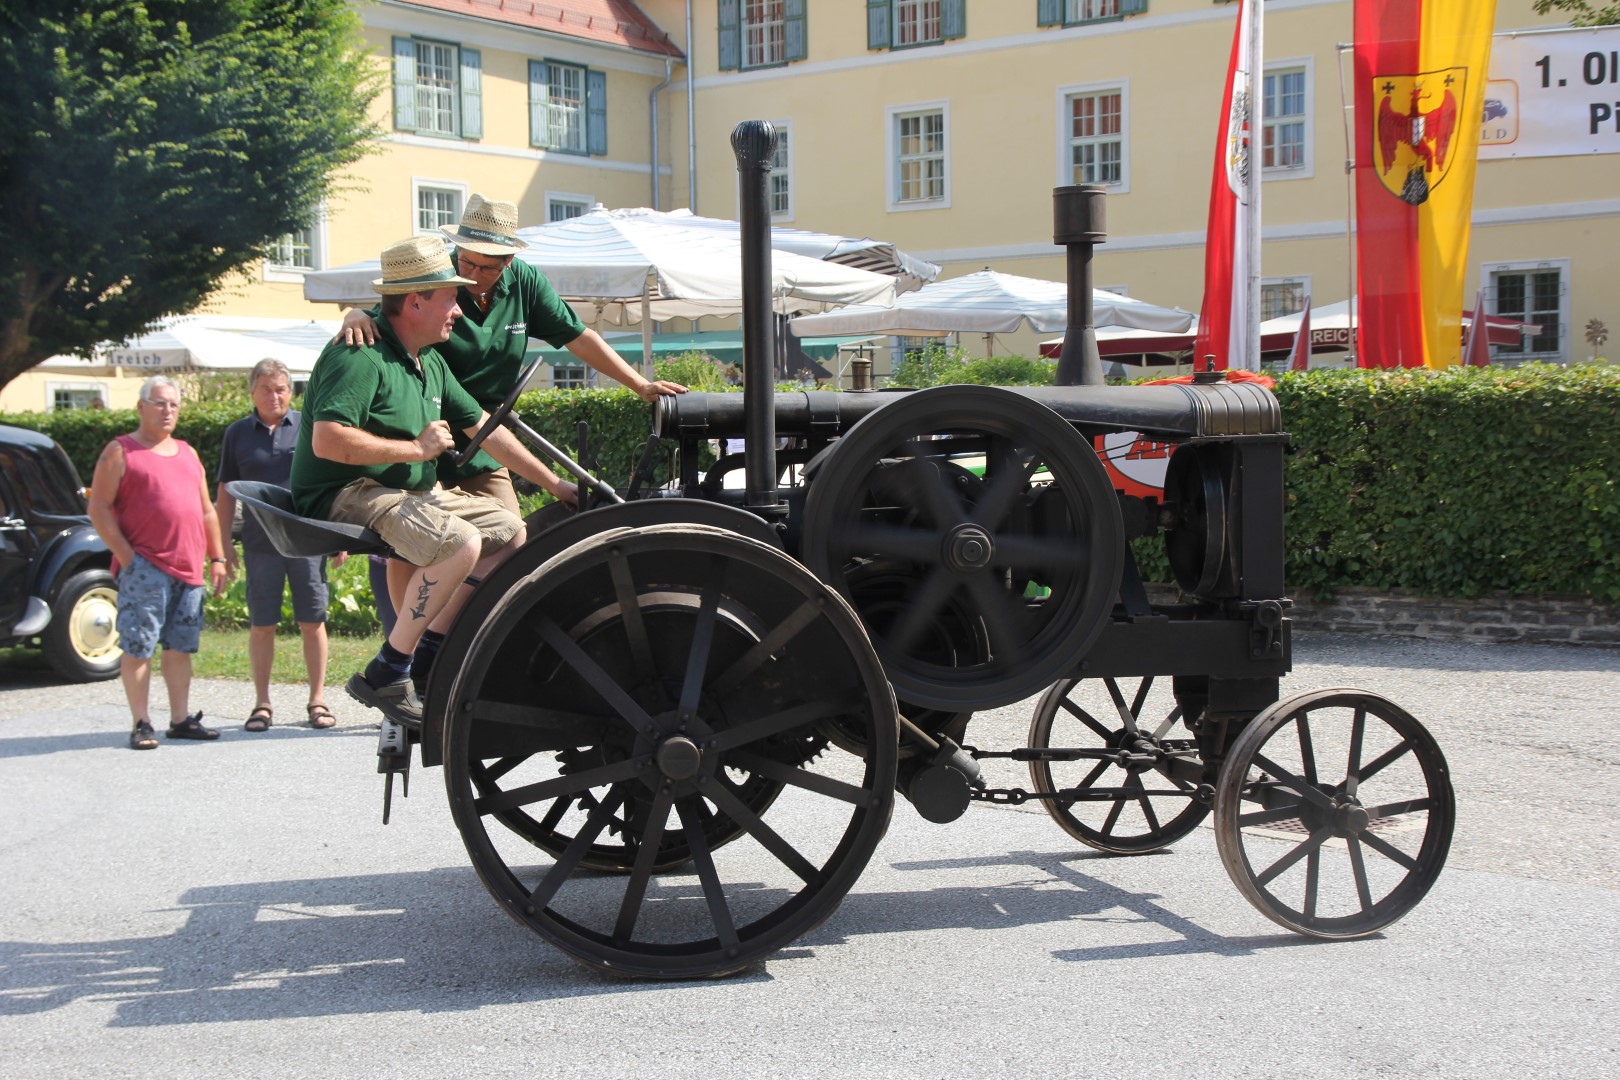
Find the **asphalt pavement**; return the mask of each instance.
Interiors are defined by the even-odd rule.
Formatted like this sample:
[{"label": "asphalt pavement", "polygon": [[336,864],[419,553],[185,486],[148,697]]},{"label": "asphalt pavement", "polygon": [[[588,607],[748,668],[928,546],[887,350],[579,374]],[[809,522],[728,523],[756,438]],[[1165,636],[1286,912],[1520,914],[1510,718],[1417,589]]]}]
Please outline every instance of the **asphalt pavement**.
[{"label": "asphalt pavement", "polygon": [[[1165,854],[1113,859],[1081,848],[1036,808],[975,804],[959,822],[930,826],[900,801],[886,839],[837,913],[815,932],[738,976],[698,983],[625,982],[584,968],[505,917],[477,880],[449,815],[440,770],[416,770],[412,794],[382,826],[372,717],[336,693],[339,727],[320,733],[289,721],[303,714],[298,687],[276,687],[278,725],[260,736],[240,731],[252,693],[242,682],[199,682],[192,700],[226,731],[221,741],[131,753],[119,685],[0,684],[0,1077],[39,1077],[811,1077],[1105,1076],[1153,1077],[1615,1077],[1620,1062],[1620,651],[1530,646],[1475,646],[1300,633],[1285,692],[1353,685],[1389,696],[1433,730],[1450,763],[1459,807],[1447,870],[1423,904],[1378,936],[1336,944],[1300,938],[1264,919],[1227,880],[1207,823]],[[974,718],[970,742],[1020,742],[1032,701]]]}]

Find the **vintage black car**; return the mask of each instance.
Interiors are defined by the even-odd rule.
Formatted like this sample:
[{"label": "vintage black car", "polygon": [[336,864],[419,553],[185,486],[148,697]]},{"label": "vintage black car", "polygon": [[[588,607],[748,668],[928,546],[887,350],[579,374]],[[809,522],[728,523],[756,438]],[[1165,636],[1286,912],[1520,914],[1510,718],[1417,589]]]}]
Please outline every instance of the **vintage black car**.
[{"label": "vintage black car", "polygon": [[106,679],[117,675],[121,656],[116,628],[117,589],[110,571],[111,554],[90,523],[82,482],[69,456],[48,435],[0,424],[0,647],[39,643],[53,668],[65,677],[79,681]]}]

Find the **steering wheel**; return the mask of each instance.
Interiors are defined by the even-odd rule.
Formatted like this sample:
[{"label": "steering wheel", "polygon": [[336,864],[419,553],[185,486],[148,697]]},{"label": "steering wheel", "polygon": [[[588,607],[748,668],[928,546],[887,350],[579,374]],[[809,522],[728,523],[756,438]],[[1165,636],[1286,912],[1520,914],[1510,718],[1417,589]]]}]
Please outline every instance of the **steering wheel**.
[{"label": "steering wheel", "polygon": [[490,434],[508,418],[514,408],[517,399],[542,361],[538,354],[524,369],[504,399],[470,440],[465,448],[454,454],[451,459],[454,467],[459,468],[465,465],[477,451]]}]

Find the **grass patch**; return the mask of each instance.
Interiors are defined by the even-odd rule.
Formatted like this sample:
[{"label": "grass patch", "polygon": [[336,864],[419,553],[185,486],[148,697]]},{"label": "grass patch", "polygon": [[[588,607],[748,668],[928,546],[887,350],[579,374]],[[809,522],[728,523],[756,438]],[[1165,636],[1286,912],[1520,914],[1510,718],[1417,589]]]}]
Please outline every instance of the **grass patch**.
[{"label": "grass patch", "polygon": [[[242,630],[203,630],[199,651],[193,658],[193,677],[251,681],[248,651],[249,631]],[[354,671],[361,670],[376,652],[381,639],[329,634],[328,686],[342,685]],[[278,634],[271,676],[272,683],[303,684],[306,679],[300,635],[295,632]],[[0,678],[7,673],[50,673],[51,669],[40,650],[26,647],[0,649]]]}]

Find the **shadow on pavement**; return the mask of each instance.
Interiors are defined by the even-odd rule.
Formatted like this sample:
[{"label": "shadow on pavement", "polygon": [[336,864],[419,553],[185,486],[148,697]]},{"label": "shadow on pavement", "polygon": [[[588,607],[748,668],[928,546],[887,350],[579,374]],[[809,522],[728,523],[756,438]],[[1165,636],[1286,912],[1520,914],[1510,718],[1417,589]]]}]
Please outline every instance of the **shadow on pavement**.
[{"label": "shadow on pavement", "polygon": [[[58,735],[0,738],[0,760],[76,751],[128,748],[128,729],[112,731],[76,732]],[[205,715],[204,722],[209,726],[218,728],[222,734],[216,744],[227,741],[271,745],[280,740],[309,737],[331,738],[360,736],[373,740],[377,739],[377,728],[373,726],[354,726],[337,729],[318,730],[300,726],[276,727],[265,733],[249,733],[215,717]],[[192,741],[164,739],[164,728],[158,727],[159,752],[168,747],[187,748],[214,744]]]}]

